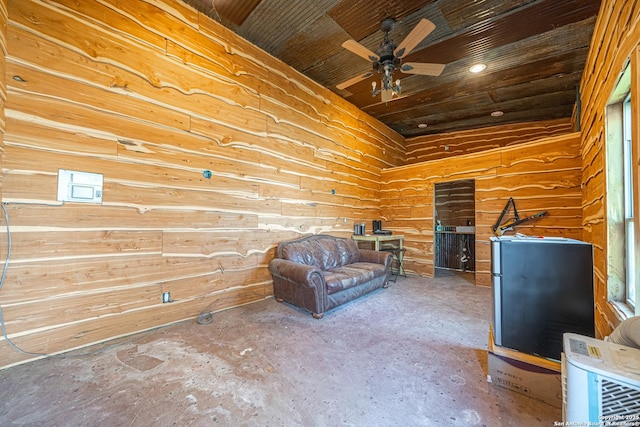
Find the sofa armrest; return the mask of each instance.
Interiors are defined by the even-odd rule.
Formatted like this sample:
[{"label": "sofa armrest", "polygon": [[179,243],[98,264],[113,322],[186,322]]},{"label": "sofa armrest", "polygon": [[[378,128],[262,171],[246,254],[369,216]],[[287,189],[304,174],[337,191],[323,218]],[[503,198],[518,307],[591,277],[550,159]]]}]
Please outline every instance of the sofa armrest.
[{"label": "sofa armrest", "polygon": [[313,275],[318,275],[322,276],[323,272],[318,267],[306,265],[283,259],[275,258],[269,263],[269,269],[272,275],[284,278],[290,281],[308,286],[314,286],[314,284],[318,283],[318,278]]},{"label": "sofa armrest", "polygon": [[359,249],[359,261],[364,262],[376,263],[385,265],[386,268],[390,267],[392,259],[392,256],[390,252],[383,251],[379,251],[364,249]]},{"label": "sofa armrest", "polygon": [[325,310],[326,302],[326,286],[324,276],[324,272],[318,267],[301,264],[291,261],[279,258],[273,258],[268,266],[273,278],[274,295],[277,301],[285,301],[310,311],[317,318],[321,318]]}]

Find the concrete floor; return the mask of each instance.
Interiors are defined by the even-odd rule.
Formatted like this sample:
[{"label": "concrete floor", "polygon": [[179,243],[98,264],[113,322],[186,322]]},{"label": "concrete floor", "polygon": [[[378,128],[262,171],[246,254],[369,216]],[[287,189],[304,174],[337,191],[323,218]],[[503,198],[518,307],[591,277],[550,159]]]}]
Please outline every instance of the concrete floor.
[{"label": "concrete floor", "polygon": [[434,279],[410,277],[327,313],[322,320],[272,299],[215,314],[211,325],[198,325],[194,320],[137,335],[119,343],[92,348],[96,353],[84,356],[46,359],[0,371],[0,426],[393,426],[551,426],[560,419],[562,410],[487,382],[487,340],[491,310],[490,289],[473,286],[465,275],[448,273]]}]

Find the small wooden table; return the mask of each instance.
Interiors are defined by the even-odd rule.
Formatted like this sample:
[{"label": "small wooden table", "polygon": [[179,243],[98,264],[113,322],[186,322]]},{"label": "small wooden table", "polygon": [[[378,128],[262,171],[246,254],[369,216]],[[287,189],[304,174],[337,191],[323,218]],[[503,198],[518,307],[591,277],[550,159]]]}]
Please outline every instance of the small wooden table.
[{"label": "small wooden table", "polygon": [[366,235],[352,235],[352,239],[358,242],[372,242],[374,246],[374,250],[379,251],[381,246],[380,243],[383,242],[397,242],[397,248],[401,249],[403,246],[403,235],[386,235],[368,234]]},{"label": "small wooden table", "polygon": [[398,249],[398,267],[397,271],[398,275],[405,275],[403,267],[403,252],[402,250],[404,235],[380,235],[376,234],[358,235],[353,234],[351,238],[358,243],[359,247],[361,242],[373,243],[374,250],[380,251],[382,246],[389,245],[394,249]]}]

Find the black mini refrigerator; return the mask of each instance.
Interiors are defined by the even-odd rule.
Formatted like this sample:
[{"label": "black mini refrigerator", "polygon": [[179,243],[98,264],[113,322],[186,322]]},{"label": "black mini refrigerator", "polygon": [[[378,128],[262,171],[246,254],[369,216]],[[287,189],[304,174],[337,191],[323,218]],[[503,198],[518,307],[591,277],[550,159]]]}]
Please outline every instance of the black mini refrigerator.
[{"label": "black mini refrigerator", "polygon": [[595,337],[594,312],[593,267],[593,249],[591,244],[567,238],[542,237],[502,236],[491,238],[491,260],[493,307],[493,332],[496,345],[538,356],[560,360],[563,347],[563,333],[570,332]]}]

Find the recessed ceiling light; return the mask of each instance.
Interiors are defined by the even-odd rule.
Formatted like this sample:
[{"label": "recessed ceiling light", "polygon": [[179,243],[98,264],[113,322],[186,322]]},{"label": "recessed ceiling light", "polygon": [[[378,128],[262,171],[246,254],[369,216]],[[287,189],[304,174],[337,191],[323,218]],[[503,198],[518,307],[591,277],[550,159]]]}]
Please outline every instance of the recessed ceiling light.
[{"label": "recessed ceiling light", "polygon": [[499,110],[497,111],[493,111],[491,114],[492,117],[499,117],[503,115],[504,114],[503,111],[499,111]]},{"label": "recessed ceiling light", "polygon": [[471,67],[470,67],[469,71],[473,73],[478,73],[485,70],[486,69],[486,65],[481,63],[477,63],[479,64],[476,64]]},{"label": "recessed ceiling light", "polygon": [[425,123],[421,123],[417,125],[418,127],[419,128],[423,129],[428,127],[429,126]]}]

